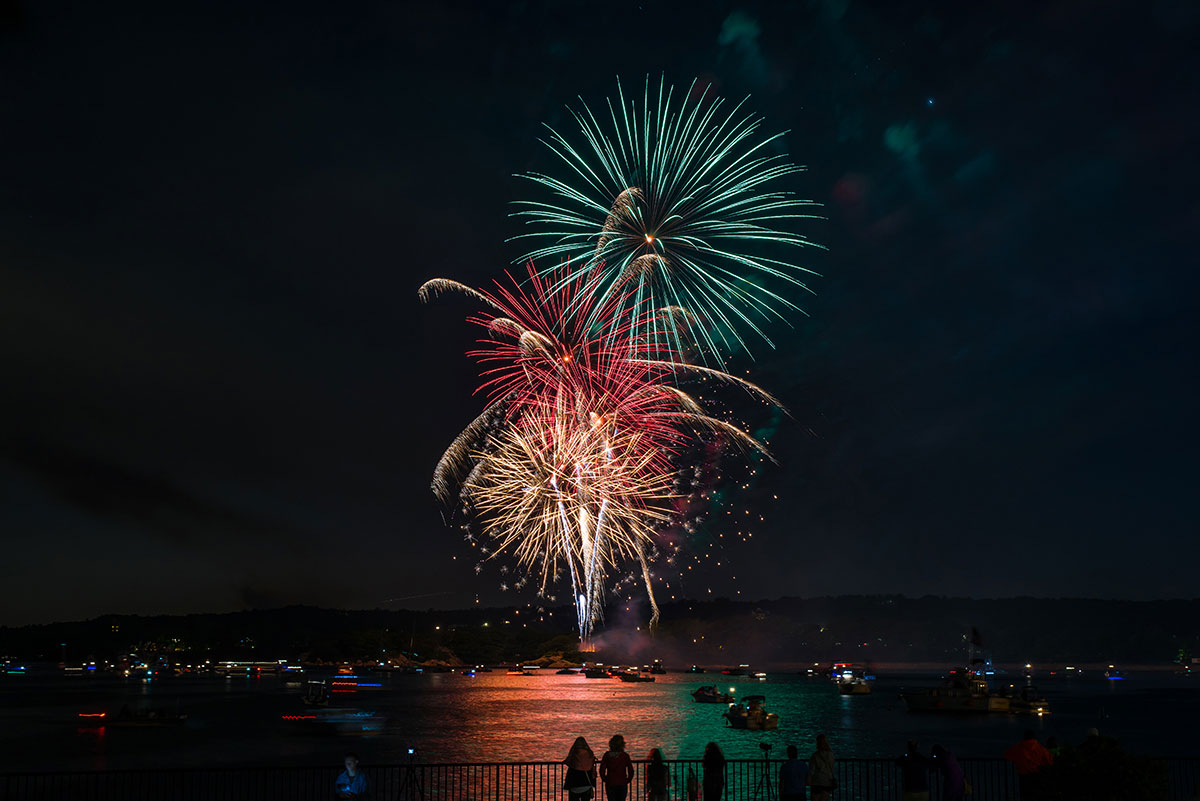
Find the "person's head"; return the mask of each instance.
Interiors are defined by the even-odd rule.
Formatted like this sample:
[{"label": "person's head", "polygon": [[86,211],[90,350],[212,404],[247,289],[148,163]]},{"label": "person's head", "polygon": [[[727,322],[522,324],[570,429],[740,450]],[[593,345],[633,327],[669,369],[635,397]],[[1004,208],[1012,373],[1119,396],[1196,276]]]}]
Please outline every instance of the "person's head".
[{"label": "person's head", "polygon": [[718,758],[723,756],[722,752],[719,746],[716,742],[709,742],[705,748],[704,757],[705,759],[714,758]]},{"label": "person's head", "polygon": [[608,744],[609,750],[615,752],[623,752],[625,748],[625,742],[623,736],[619,734],[616,734],[611,737]]},{"label": "person's head", "polygon": [[345,769],[348,774],[353,775],[357,772],[359,761],[357,754],[353,753],[347,753],[344,758],[344,763]]},{"label": "person's head", "polygon": [[590,750],[585,738],[582,736],[578,736],[571,747],[571,751],[574,752],[581,749],[586,750]]},{"label": "person's head", "polygon": [[825,734],[818,734],[816,741],[816,746],[818,751],[828,752],[831,751],[831,747]]},{"label": "person's head", "polygon": [[1030,729],[1024,731],[1023,740],[1035,740],[1037,739],[1035,730]]},{"label": "person's head", "polygon": [[788,759],[798,759],[798,748],[794,745],[788,745],[786,751]]},{"label": "person's head", "polygon": [[648,759],[655,764],[660,764],[664,762],[664,757],[660,748],[654,748],[649,751]]}]

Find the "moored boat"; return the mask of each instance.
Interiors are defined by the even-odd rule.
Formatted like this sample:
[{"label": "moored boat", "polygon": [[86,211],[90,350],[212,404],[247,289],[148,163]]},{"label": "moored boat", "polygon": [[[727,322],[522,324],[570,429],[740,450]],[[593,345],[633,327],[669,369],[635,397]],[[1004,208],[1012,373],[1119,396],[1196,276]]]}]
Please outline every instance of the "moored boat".
[{"label": "moored boat", "polygon": [[995,712],[1010,712],[1010,699],[1006,696],[990,692],[986,677],[972,674],[969,670],[953,670],[941,687],[925,691],[902,693],[902,697],[909,711],[914,712],[973,714]]},{"label": "moored boat", "polygon": [[719,703],[728,704],[733,702],[733,696],[719,692],[715,685],[707,685],[698,688],[690,694],[696,702],[705,703]]},{"label": "moored boat", "polygon": [[1012,713],[1036,715],[1040,717],[1050,713],[1050,704],[1032,683],[1028,683],[1016,692],[1009,695],[1009,708]]},{"label": "moored boat", "polygon": [[839,692],[844,695],[850,695],[871,694],[871,685],[864,677],[856,675],[842,678],[838,683]]},{"label": "moored boat", "polygon": [[746,696],[742,703],[732,703],[723,715],[732,728],[756,731],[773,730],[777,728],[779,723],[779,718],[777,714],[767,712],[765,706],[765,696],[759,695]]}]

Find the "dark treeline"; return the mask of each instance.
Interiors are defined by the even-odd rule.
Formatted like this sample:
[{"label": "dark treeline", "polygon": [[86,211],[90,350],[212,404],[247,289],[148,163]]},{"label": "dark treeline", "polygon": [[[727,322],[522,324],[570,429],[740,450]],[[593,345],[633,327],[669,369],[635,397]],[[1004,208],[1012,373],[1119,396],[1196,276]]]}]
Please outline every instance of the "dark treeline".
[{"label": "dark treeline", "polygon": [[[1149,601],[1017,598],[984,600],[938,597],[848,596],[748,602],[721,599],[664,605],[661,625],[652,637],[646,632],[643,609],[621,605],[610,609],[608,623],[597,639],[598,659],[645,662],[657,657],[674,666],[791,663],[839,660],[893,662],[912,661],[959,662],[965,653],[965,635],[973,625],[982,635],[984,648],[999,663],[1112,662],[1126,664],[1163,664],[1200,652],[1200,600]],[[529,607],[456,610],[339,610],[295,606],[276,609],[180,616],[107,615],[86,621],[0,629],[0,656],[47,661],[117,658],[128,653],[168,655],[187,660],[246,658],[315,661],[367,661],[497,663],[561,654],[578,661],[571,607],[556,608],[540,615]]]}]

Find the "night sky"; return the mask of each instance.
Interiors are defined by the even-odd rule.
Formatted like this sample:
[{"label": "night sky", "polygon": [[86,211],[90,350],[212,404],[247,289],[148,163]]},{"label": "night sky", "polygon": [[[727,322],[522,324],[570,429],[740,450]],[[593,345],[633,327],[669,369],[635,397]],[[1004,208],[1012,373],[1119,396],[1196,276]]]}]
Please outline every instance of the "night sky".
[{"label": "night sky", "polygon": [[1198,10],[1186,2],[989,4],[819,0],[791,3],[540,2],[314,3],[0,0],[0,535],[0,625],[129,613],[221,611],[288,604],[441,607],[535,599],[501,592],[494,567],[475,576],[471,549],[443,523],[427,482],[439,453],[479,409],[465,300],[419,305],[415,289],[433,275],[484,285],[521,254],[508,202],[531,192],[513,173],[556,168],[537,138],[578,95],[598,104],[623,80],[712,81],[723,96],[749,100],[808,172],[792,179],[796,192],[824,203],[828,219],[802,229],[831,250],[804,256],[821,276],[794,327],[772,330],[780,349],[733,362],[783,399],[793,416],[774,421],[759,407],[739,411],[770,438],[779,466],[765,466],[731,508],[764,515],[750,544],[732,544],[681,588],[685,594],[754,597],[859,593],[1147,598],[1200,596],[1196,509],[1198,137]]}]

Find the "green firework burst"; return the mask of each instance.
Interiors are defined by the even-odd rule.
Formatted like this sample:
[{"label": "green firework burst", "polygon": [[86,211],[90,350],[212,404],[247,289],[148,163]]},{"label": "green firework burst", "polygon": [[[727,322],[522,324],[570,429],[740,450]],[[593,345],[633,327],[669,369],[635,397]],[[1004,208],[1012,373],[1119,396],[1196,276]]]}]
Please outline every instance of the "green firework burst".
[{"label": "green firework burst", "polygon": [[626,97],[618,80],[617,98],[607,100],[607,114],[596,115],[584,102],[579,110],[569,108],[582,140],[575,142],[551,128],[544,142],[565,166],[569,181],[536,172],[521,176],[552,192],[551,200],[521,200],[517,213],[533,230],[514,238],[531,240],[535,247],[519,259],[555,267],[565,262],[564,281],[576,281],[582,272],[599,275],[601,292],[627,297],[630,307],[663,311],[645,316],[645,337],[681,354],[698,348],[702,359],[713,359],[734,348],[749,349],[741,331],[751,332],[773,347],[763,323],[800,309],[788,295],[808,289],[804,279],[814,271],[780,258],[784,248],[818,246],[790,228],[799,220],[821,218],[812,211],[817,204],[776,186],[781,180],[804,170],[773,150],[784,132],[760,137],[763,119],[744,110],[745,100],[732,106],[693,81],[684,94],[661,80],[655,88],[648,77],[641,102]]}]

